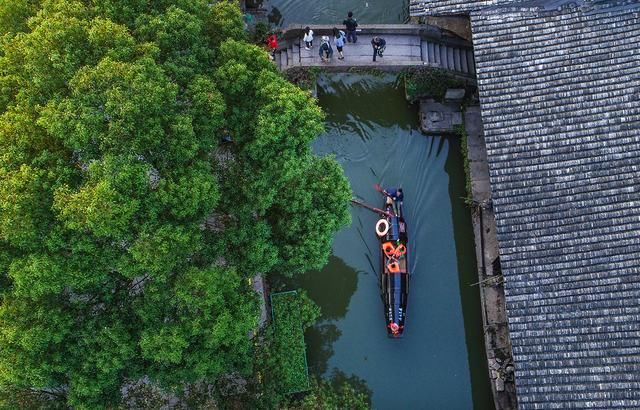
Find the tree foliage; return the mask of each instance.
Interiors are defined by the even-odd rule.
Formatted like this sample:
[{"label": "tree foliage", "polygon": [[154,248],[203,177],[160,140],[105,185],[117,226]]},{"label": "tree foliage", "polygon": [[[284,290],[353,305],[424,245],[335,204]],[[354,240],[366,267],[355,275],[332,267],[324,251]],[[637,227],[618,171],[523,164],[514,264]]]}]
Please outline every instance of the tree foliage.
[{"label": "tree foliage", "polygon": [[343,410],[366,410],[371,408],[371,392],[366,386],[365,382],[355,376],[348,376],[341,372],[335,371],[329,379],[321,379],[317,378],[313,380],[312,389],[304,397],[292,399],[283,407],[290,410],[322,410],[326,409]]},{"label": "tree foliage", "polygon": [[271,295],[271,303],[274,320],[274,345],[278,358],[278,366],[274,369],[279,385],[279,391],[285,393],[299,392],[309,389],[308,371],[306,359],[306,349],[304,339],[304,329],[312,324],[320,315],[319,307],[310,301],[305,294],[292,291]]},{"label": "tree foliage", "polygon": [[[322,112],[306,93],[282,79],[262,49],[245,43],[242,18],[236,3],[223,1],[210,5],[206,0],[98,0],[1,0],[0,5],[0,346],[0,401],[11,394],[21,402],[60,399],[61,403],[80,408],[117,407],[123,384],[145,377],[167,390],[232,373],[251,375],[253,343],[250,337],[257,323],[257,297],[245,279],[257,273],[277,270],[291,275],[326,263],[332,234],[349,220],[347,207],[350,190],[342,172],[333,159],[314,157],[309,144],[322,130]],[[233,142],[221,146],[222,137],[231,135]]]},{"label": "tree foliage", "polygon": [[438,101],[443,101],[447,89],[452,88],[466,88],[466,81],[460,78],[453,76],[450,72],[438,68],[426,67],[421,67],[417,68],[406,68],[402,74],[404,78],[406,96],[409,101],[415,101],[420,98],[432,98]]}]

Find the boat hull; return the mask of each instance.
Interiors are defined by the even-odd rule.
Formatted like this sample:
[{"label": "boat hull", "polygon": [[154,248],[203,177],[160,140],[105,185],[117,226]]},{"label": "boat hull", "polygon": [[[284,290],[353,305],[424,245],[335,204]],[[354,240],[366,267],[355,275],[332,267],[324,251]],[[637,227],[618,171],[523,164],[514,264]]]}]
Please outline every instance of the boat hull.
[{"label": "boat hull", "polygon": [[380,284],[388,337],[399,338],[404,335],[407,308],[410,273],[409,264],[409,251],[407,229],[403,213],[403,201],[386,196],[384,210],[388,213],[384,218],[388,225],[388,231],[382,236],[378,230],[378,236],[380,240]]}]

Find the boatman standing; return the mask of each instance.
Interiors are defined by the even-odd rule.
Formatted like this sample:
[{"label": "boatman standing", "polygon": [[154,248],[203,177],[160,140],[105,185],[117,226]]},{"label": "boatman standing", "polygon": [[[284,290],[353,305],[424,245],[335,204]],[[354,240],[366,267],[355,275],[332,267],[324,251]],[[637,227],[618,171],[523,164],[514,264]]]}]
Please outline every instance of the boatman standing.
[{"label": "boatman standing", "polygon": [[403,200],[403,193],[402,188],[388,188],[385,190],[383,192],[387,198],[387,204],[392,205],[394,212],[398,213]]}]

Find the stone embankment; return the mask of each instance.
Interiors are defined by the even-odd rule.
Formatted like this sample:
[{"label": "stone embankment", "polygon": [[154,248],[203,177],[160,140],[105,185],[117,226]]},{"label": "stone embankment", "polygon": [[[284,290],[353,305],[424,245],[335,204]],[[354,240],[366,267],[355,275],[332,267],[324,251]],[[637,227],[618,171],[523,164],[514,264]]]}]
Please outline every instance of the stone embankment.
[{"label": "stone embankment", "polygon": [[496,231],[496,224],[492,204],[488,165],[479,105],[468,106],[464,112],[460,109],[465,90],[455,90],[449,89],[442,103],[430,99],[420,99],[419,118],[422,130],[425,134],[458,135],[458,127],[463,126],[467,137],[467,147],[471,190],[468,194],[473,209],[472,218],[476,248],[476,255],[478,270],[478,282],[472,285],[479,287],[483,322],[484,336],[489,376],[496,410],[516,410],[517,406],[512,352],[505,306],[505,298]]},{"label": "stone embankment", "polygon": [[511,344],[505,307],[505,298],[496,231],[496,224],[492,205],[486,147],[484,140],[479,106],[473,106],[466,109],[464,117],[467,136],[468,157],[472,189],[471,195],[474,208],[473,221],[478,271],[478,284],[480,290],[485,343],[490,380],[496,409],[501,410],[517,409],[517,405]]}]

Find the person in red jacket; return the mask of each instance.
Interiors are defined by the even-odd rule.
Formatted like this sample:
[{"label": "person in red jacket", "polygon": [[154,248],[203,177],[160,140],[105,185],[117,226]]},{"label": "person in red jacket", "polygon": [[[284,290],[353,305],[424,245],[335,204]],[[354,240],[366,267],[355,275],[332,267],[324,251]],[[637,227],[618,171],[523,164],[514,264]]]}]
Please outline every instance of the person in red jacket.
[{"label": "person in red jacket", "polygon": [[275,59],[275,53],[278,45],[277,44],[277,38],[275,34],[272,34],[266,39],[267,47],[269,49],[271,60]]}]

